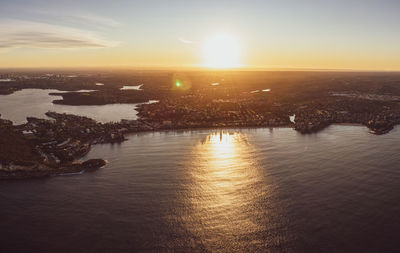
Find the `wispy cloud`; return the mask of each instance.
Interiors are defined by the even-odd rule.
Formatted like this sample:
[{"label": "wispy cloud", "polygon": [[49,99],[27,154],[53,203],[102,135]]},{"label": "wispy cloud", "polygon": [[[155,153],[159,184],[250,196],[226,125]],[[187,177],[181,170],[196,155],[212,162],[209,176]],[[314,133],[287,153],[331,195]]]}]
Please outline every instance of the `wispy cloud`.
[{"label": "wispy cloud", "polygon": [[103,39],[92,31],[71,28],[66,26],[52,25],[43,23],[17,20],[0,20],[0,48],[19,48],[23,47],[34,48],[91,48],[112,47],[118,45],[118,42]]},{"label": "wispy cloud", "polygon": [[110,27],[117,27],[122,26],[122,24],[114,19],[108,17],[100,16],[89,13],[78,13],[74,15],[65,15],[65,18],[70,18],[78,20],[78,21],[81,20],[84,22],[88,22],[97,25],[102,25]]},{"label": "wispy cloud", "polygon": [[179,41],[185,44],[192,44],[197,42],[189,40],[179,37],[181,38],[178,38]]},{"label": "wispy cloud", "polygon": [[113,18],[97,15],[89,12],[77,11],[43,10],[44,9],[38,10],[33,9],[28,12],[34,14],[39,15],[40,19],[44,20],[59,21],[76,25],[92,26],[99,27],[106,27],[110,28],[122,26],[122,24],[114,19]]}]

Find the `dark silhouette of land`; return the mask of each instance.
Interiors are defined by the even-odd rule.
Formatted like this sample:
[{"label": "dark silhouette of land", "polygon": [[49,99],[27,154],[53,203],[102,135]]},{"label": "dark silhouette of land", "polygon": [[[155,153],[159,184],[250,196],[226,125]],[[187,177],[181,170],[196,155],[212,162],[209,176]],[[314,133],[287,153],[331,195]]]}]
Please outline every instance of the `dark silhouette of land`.
[{"label": "dark silhouette of land", "polygon": [[[98,105],[118,103],[143,103],[138,108],[138,120],[102,124],[88,118],[49,112],[54,121],[32,118],[28,118],[28,123],[17,126],[6,120],[0,121],[0,159],[2,166],[0,173],[1,178],[17,178],[33,176],[46,176],[59,173],[72,172],[103,166],[105,161],[100,160],[94,161],[90,164],[77,164],[73,162],[87,153],[93,144],[125,141],[124,133],[172,129],[231,127],[291,127],[304,134],[316,132],[332,124],[339,123],[361,124],[367,126],[372,134],[385,134],[400,122],[400,73],[334,72],[267,72],[245,71],[189,71],[183,72],[157,71],[71,72],[65,71],[50,74],[35,72],[1,73],[0,77],[7,82],[0,82],[0,94],[9,94],[26,88],[55,89],[72,92],[53,94],[62,96],[62,99],[54,100],[53,103],[72,105]],[[133,90],[120,90],[124,86],[141,86]],[[96,90],[84,92],[73,92],[77,90]],[[145,103],[156,99],[157,103]]]}]

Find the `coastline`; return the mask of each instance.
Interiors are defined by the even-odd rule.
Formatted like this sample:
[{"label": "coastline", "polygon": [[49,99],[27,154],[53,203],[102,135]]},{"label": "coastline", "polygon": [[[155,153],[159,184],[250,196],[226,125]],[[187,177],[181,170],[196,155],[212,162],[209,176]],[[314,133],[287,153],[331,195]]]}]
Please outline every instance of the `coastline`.
[{"label": "coastline", "polygon": [[81,174],[85,172],[89,172],[94,171],[103,167],[108,163],[102,159],[91,159],[83,162],[76,162],[72,164],[59,167],[60,168],[54,168],[40,164],[35,164],[31,166],[16,165],[12,164],[6,167],[2,166],[0,168],[0,180],[15,180],[24,179],[41,178],[55,176],[66,175]]},{"label": "coastline", "polygon": [[[136,129],[125,130],[123,134],[118,135],[116,138],[106,139],[103,138],[89,141],[89,147],[80,153],[70,162],[63,165],[61,164],[55,167],[50,167],[46,165],[38,163],[36,165],[41,169],[32,169],[32,165],[25,167],[21,166],[17,169],[10,169],[9,166],[2,166],[0,170],[0,179],[16,179],[39,178],[60,175],[66,175],[81,174],[87,171],[91,171],[96,170],[106,165],[106,161],[102,159],[93,159],[85,161],[81,160],[84,157],[90,152],[91,145],[102,144],[120,143],[126,141],[125,134],[130,135],[155,132],[178,132],[191,131],[212,130],[217,131],[227,129],[239,130],[242,129],[270,129],[291,128],[301,134],[308,134],[320,132],[331,125],[346,126],[368,127],[359,123],[335,123],[329,124],[316,131],[304,133],[295,129],[295,124],[292,123],[280,126],[266,126],[262,125],[256,126],[252,125],[246,126],[235,126],[235,125],[200,127],[181,127],[175,128],[171,127],[167,128],[163,127],[156,128]],[[61,119],[63,120],[72,118],[73,119],[81,119],[93,121],[96,126],[102,124],[88,118],[74,115],[60,114],[52,112],[45,113],[56,121]],[[116,129],[120,129],[127,125],[119,125],[122,123],[108,123],[112,126],[116,126]],[[47,120],[32,119],[37,123],[35,120],[42,122],[47,122]],[[370,130],[369,133],[374,134],[378,134]],[[148,126],[148,122],[144,125]]]},{"label": "coastline", "polygon": [[330,125],[348,126],[356,126],[365,127],[369,128],[368,127],[360,123],[334,123]]},{"label": "coastline", "polygon": [[[94,105],[129,103],[136,106],[137,119],[133,120],[122,119],[117,122],[102,123],[91,118],[74,114],[58,113],[49,111],[45,114],[49,119],[27,117],[28,122],[21,125],[5,124],[0,122],[0,128],[4,126],[10,131],[18,134],[20,139],[25,141],[24,147],[32,150],[40,156],[33,159],[21,157],[22,162],[35,162],[48,168],[34,171],[28,168],[13,171],[8,168],[11,163],[18,162],[18,156],[9,159],[5,153],[1,158],[0,179],[6,177],[23,178],[48,176],[67,173],[80,173],[85,170],[74,163],[85,156],[94,144],[119,143],[125,141],[125,134],[135,134],[153,132],[215,130],[214,131],[229,129],[268,129],[291,128],[300,134],[315,134],[332,125],[367,127],[369,133],[377,135],[385,134],[389,132],[400,123],[400,108],[389,103],[338,97],[328,97],[324,100],[312,99],[303,104],[297,102],[281,103],[276,100],[267,103],[261,102],[270,97],[257,97],[246,93],[234,94],[233,98],[208,98],[203,91],[195,90],[188,94],[182,91],[176,91],[154,103],[149,103],[153,97],[155,93],[142,90],[123,91],[114,89],[107,94],[106,90],[86,92],[79,92],[71,87],[69,92],[49,93],[50,97],[54,95],[69,98],[63,102],[69,105]],[[105,161],[98,158],[99,163],[95,167],[100,168]],[[53,100],[51,104],[57,104],[61,100]],[[131,103],[137,100],[148,102],[138,103]],[[293,123],[290,115],[296,115]],[[42,87],[34,87],[38,89],[51,89]],[[3,150],[8,150],[3,142]],[[272,92],[264,95],[271,96]]]}]

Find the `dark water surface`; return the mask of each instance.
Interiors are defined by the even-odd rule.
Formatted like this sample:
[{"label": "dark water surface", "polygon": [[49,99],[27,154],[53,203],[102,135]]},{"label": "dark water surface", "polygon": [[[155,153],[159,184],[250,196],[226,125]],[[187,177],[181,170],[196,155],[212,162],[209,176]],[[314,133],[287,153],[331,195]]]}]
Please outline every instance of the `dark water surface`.
[{"label": "dark water surface", "polygon": [[0,182],[0,252],[267,252],[378,252],[395,252],[400,250],[400,128],[396,128],[387,135],[379,136],[368,134],[366,128],[354,126],[332,126],[317,134],[301,135],[290,129],[272,129],[211,130],[159,132],[131,135],[128,141],[119,145],[95,145],[87,158],[103,157],[110,162],[106,167],[96,172],[79,175],[54,177],[49,179]]}]

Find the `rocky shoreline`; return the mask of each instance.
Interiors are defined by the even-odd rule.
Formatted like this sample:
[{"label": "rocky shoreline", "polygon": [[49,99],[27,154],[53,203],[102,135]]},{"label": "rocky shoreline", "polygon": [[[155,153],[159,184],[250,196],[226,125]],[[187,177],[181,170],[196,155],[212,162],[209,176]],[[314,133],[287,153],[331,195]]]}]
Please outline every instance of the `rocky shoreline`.
[{"label": "rocky shoreline", "polygon": [[80,173],[84,171],[91,171],[99,169],[105,165],[106,161],[102,159],[92,159],[84,162],[78,161],[89,152],[92,144],[101,143],[114,143],[124,141],[125,139],[122,133],[109,124],[102,124],[86,117],[48,112],[46,115],[54,119],[52,120],[39,119],[31,117],[27,118],[28,123],[21,125],[12,125],[12,122],[0,119],[0,179],[14,179],[37,178],[73,173]]},{"label": "rocky shoreline", "polygon": [[192,123],[187,126],[180,124],[176,125],[172,122],[165,123],[142,120],[122,120],[116,123],[99,123],[86,117],[49,112],[45,114],[54,120],[47,120],[28,117],[28,123],[17,126],[6,120],[0,121],[0,130],[7,129],[10,133],[19,134],[19,138],[26,141],[25,146],[31,147],[39,156],[30,160],[2,159],[0,163],[0,179],[16,179],[39,178],[72,173],[80,173],[86,171],[93,171],[102,167],[107,163],[102,159],[92,159],[85,162],[76,161],[89,152],[91,145],[101,143],[118,143],[126,140],[124,134],[151,131],[187,129],[231,127],[290,127],[303,134],[315,133],[335,123],[355,123],[366,126],[370,129],[370,133],[378,135],[388,133],[396,124],[392,121],[383,121],[371,120],[367,122],[354,120],[344,120],[340,121],[336,118],[322,114],[315,118],[308,118],[296,117],[296,122],[284,121],[271,125],[256,121],[248,122],[227,122],[207,124],[203,122],[198,124]]},{"label": "rocky shoreline", "polygon": [[[16,90],[27,88],[56,89],[74,91],[85,89],[93,92],[73,92],[51,93],[50,95],[62,96],[63,100],[54,100],[53,104],[78,105],[97,105],[121,103],[142,103],[136,107],[138,120],[122,120],[118,122],[101,123],[89,118],[63,113],[49,112],[45,115],[51,119],[27,118],[27,123],[20,125],[14,125],[9,121],[0,119],[0,179],[40,177],[94,170],[103,166],[105,161],[100,159],[87,163],[76,162],[89,152],[92,145],[103,143],[119,143],[126,140],[125,134],[151,131],[222,128],[257,128],[290,127],[302,134],[316,133],[333,124],[341,124],[346,123],[363,125],[369,128],[371,134],[381,135],[390,132],[394,126],[400,124],[400,89],[391,84],[370,86],[368,77],[355,76],[351,77],[342,76],[346,82],[338,86],[330,86],[339,83],[325,75],[321,76],[327,82],[323,86],[318,78],[312,84],[308,83],[298,84],[296,74],[284,85],[265,82],[269,76],[253,80],[255,84],[249,83],[247,79],[253,76],[242,73],[238,76],[234,73],[230,82],[222,82],[215,86],[193,76],[199,83],[183,82],[176,86],[176,76],[168,74],[159,76],[155,79],[153,72],[146,82],[135,78],[128,80],[146,84],[139,90],[121,90],[122,85],[111,85],[111,80],[126,84],[128,82],[118,79],[100,80],[104,85],[97,86],[99,76],[79,76],[72,77],[62,74],[54,76],[34,76],[27,78],[18,75],[6,76],[16,81],[0,87],[0,94],[9,94]],[[157,98],[158,103],[144,103]],[[360,88],[361,83],[369,84]],[[158,77],[165,81],[159,83]],[[245,76],[246,80],[240,78],[241,75]],[[354,84],[348,85],[351,80]]]},{"label": "rocky shoreline", "polygon": [[0,179],[17,179],[40,178],[54,176],[58,175],[74,173],[78,173],[96,170],[106,165],[106,161],[102,159],[91,159],[84,162],[76,162],[68,165],[64,165],[59,167],[50,167],[43,164],[31,162],[27,162],[23,163],[19,162],[11,163],[7,165],[0,165]]}]

